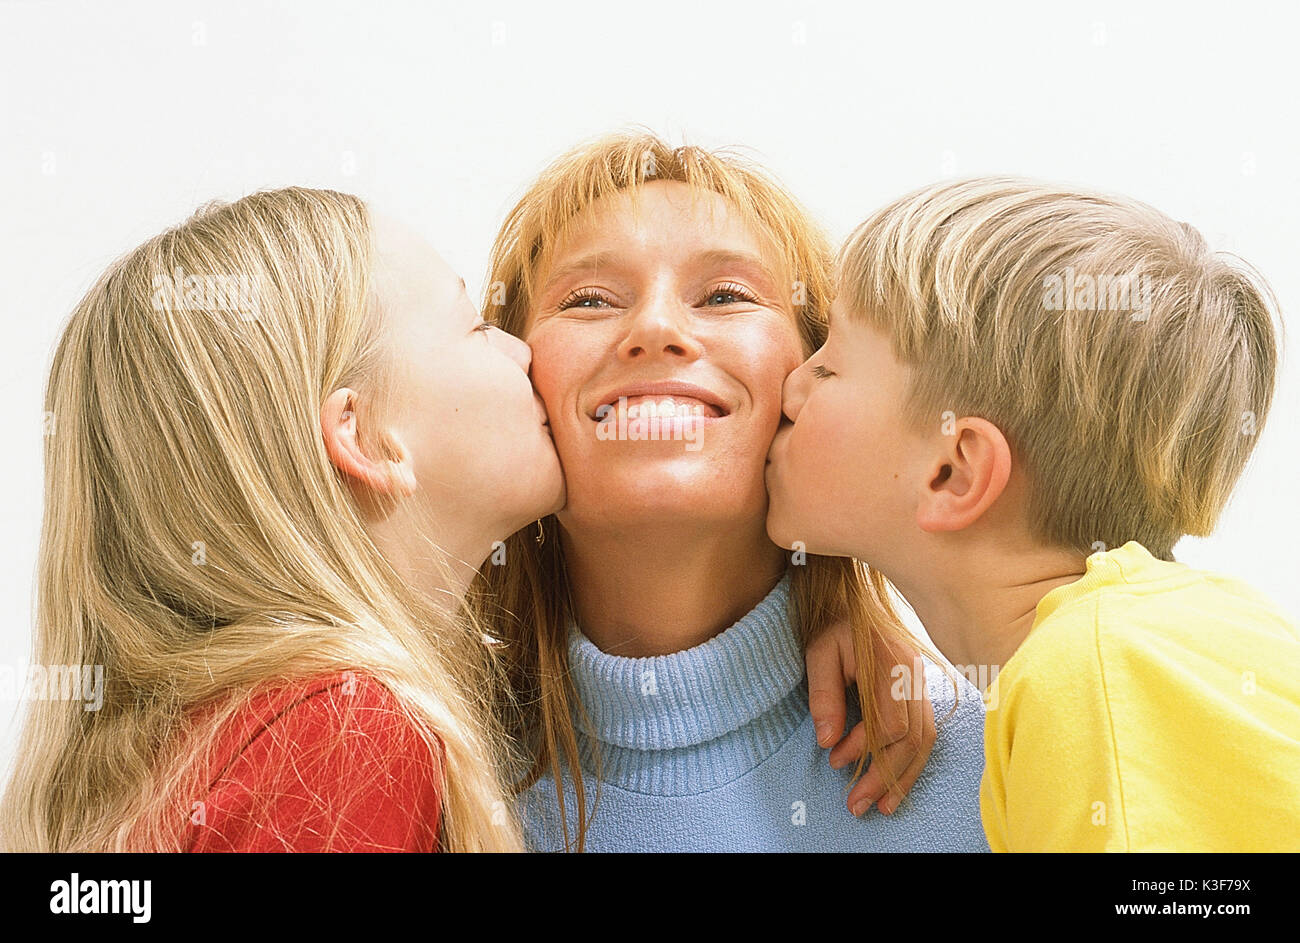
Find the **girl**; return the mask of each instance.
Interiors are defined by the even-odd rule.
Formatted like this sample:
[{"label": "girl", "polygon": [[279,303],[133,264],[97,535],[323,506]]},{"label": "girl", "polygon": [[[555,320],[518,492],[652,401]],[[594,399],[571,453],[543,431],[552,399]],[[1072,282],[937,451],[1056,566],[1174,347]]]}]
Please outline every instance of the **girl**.
[{"label": "girl", "polygon": [[347,194],[291,187],[208,207],[114,263],[76,308],[58,346],[48,383],[45,506],[39,565],[35,663],[101,667],[106,689],[98,711],[73,701],[38,700],[25,720],[18,765],[0,808],[0,841],[10,850],[513,850],[521,846],[498,779],[498,738],[488,707],[497,671],[482,634],[457,615],[465,587],[496,541],[563,504],[563,481],[540,403],[529,384],[529,348],[481,322],[460,281],[425,243]]}]

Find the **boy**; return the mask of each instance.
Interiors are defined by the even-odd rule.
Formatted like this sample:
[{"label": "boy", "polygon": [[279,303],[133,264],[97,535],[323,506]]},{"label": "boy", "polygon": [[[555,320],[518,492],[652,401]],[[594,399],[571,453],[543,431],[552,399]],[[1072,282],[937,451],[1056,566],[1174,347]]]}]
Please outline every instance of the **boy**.
[{"label": "boy", "polygon": [[769,453],[769,535],[782,546],[864,559],[885,573],[912,606],[939,650],[960,670],[989,678],[981,816],[992,850],[1300,850],[1300,641],[1294,623],[1248,586],[1173,562],[1172,547],[1183,534],[1209,534],[1258,437],[1273,395],[1277,354],[1268,290],[1256,277],[1214,255],[1196,231],[1136,202],[1006,178],[986,178],[937,185],[902,198],[860,225],[841,251],[828,340],[785,384],[785,424]]}]

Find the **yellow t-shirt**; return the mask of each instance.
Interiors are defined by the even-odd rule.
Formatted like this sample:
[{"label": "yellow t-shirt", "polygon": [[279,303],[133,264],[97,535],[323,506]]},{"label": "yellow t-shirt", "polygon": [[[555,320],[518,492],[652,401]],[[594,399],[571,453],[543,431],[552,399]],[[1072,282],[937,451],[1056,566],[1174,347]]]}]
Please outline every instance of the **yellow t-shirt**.
[{"label": "yellow t-shirt", "polygon": [[1300,636],[1294,623],[1267,599],[1241,582],[1152,557],[1137,541],[1120,548],[1090,556],[1082,579],[1048,592],[1038,604],[1033,628],[986,691],[985,769],[981,785],[982,822],[992,851],[1300,851]]}]

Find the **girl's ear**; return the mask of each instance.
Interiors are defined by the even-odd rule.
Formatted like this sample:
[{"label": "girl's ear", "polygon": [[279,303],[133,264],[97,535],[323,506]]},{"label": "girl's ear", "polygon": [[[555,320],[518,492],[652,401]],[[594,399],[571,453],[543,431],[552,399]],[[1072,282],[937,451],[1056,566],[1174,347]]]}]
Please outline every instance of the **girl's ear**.
[{"label": "girl's ear", "polygon": [[415,492],[416,484],[411,457],[399,440],[389,431],[383,433],[384,442],[394,458],[378,458],[368,455],[361,447],[356,408],[357,394],[351,389],[341,388],[330,394],[321,406],[321,426],[324,445],[332,464],[351,479],[364,485],[377,494],[395,497],[405,497]]}]

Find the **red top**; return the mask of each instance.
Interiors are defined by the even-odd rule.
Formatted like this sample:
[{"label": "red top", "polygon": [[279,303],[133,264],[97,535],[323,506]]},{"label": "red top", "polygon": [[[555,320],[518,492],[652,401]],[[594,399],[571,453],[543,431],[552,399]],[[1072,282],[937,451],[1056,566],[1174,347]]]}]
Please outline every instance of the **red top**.
[{"label": "red top", "polygon": [[275,686],[256,695],[218,733],[210,792],[202,801],[191,803],[190,852],[437,851],[442,783],[441,767],[390,691],[362,672],[346,671],[324,678]]}]

